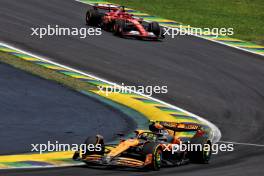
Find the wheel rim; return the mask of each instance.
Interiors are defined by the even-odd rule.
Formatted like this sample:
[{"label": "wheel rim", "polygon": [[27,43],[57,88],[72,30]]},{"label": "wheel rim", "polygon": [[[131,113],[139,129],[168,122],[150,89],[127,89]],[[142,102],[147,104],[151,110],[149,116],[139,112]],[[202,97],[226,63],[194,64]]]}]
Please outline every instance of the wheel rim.
[{"label": "wheel rim", "polygon": [[118,25],[114,24],[113,29],[116,33],[117,31],[117,26]]},{"label": "wheel rim", "polygon": [[86,21],[88,24],[90,20],[90,16],[91,16],[89,12],[88,12],[86,16]]},{"label": "wheel rim", "polygon": [[207,151],[203,151],[203,156],[206,161],[209,161],[211,156],[211,148]]},{"label": "wheel rim", "polygon": [[122,29],[119,25],[118,30],[118,31],[121,35],[122,33]]},{"label": "wheel rim", "polygon": [[156,153],[155,157],[155,161],[157,168],[160,168],[161,166],[162,157],[162,153],[159,149]]}]

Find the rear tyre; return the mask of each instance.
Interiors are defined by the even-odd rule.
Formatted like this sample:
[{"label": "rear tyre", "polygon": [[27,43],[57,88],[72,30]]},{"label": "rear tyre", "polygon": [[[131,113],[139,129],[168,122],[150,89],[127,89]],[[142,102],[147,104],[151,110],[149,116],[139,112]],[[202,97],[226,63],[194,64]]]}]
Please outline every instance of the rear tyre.
[{"label": "rear tyre", "polygon": [[122,37],[124,32],[125,32],[126,26],[126,25],[125,21],[121,20],[117,20],[113,26],[113,31],[115,36],[116,35]]},{"label": "rear tyre", "polygon": [[156,35],[158,38],[161,34],[162,30],[158,22],[152,22],[150,23],[149,24],[148,31],[151,32],[155,33],[153,34]]},{"label": "rear tyre", "polygon": [[162,149],[159,144],[153,143],[146,143],[143,148],[143,152],[145,155],[152,154],[152,162],[149,166],[150,169],[156,171],[160,170],[160,169],[162,166]]},{"label": "rear tyre", "polygon": [[98,10],[94,9],[89,9],[86,14],[86,24],[92,26],[98,26],[102,21],[102,17]]},{"label": "rear tyre", "polygon": [[195,151],[189,152],[190,161],[194,163],[207,164],[208,164],[211,158],[212,152],[212,145],[210,141],[208,141],[207,140],[206,145],[203,145],[203,149],[200,151]]}]

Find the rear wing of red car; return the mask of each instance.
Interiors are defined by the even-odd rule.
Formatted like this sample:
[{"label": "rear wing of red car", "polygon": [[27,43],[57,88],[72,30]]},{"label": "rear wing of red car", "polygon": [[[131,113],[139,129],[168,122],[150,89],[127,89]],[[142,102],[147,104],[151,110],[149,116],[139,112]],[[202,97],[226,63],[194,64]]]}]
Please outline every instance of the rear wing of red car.
[{"label": "rear wing of red car", "polygon": [[114,11],[122,9],[123,12],[125,12],[125,7],[123,6],[121,6],[113,4],[96,4],[98,3],[94,4],[93,5],[92,4],[93,8],[97,9],[101,9],[110,11]]}]

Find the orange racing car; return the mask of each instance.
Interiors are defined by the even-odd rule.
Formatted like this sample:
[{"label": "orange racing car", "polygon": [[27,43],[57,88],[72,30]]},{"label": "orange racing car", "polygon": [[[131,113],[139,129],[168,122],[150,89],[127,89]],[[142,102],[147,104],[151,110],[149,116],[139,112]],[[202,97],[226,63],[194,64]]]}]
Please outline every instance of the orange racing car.
[{"label": "orange racing car", "polygon": [[[169,166],[178,166],[192,162],[201,163],[208,163],[211,157],[211,142],[209,139],[209,134],[207,130],[203,130],[202,126],[197,124],[168,122],[151,122],[149,126],[149,130],[135,130],[135,137],[127,139],[120,139],[119,143],[115,144],[105,144],[104,141],[103,136],[97,135],[95,139],[88,138],[84,143],[88,145],[92,144],[101,146],[100,150],[94,151],[82,151],[83,149],[75,152],[73,156],[73,160],[79,160],[84,162],[90,166],[96,165],[107,166],[120,166],[136,168],[147,168],[153,170],[158,170],[162,167]],[[182,151],[175,151],[173,148],[185,143],[186,144],[201,144],[201,146],[208,145],[209,147],[206,151],[203,146],[199,151],[190,151],[186,150]],[[187,141],[181,140],[177,134],[177,133],[187,132],[192,136]]]}]

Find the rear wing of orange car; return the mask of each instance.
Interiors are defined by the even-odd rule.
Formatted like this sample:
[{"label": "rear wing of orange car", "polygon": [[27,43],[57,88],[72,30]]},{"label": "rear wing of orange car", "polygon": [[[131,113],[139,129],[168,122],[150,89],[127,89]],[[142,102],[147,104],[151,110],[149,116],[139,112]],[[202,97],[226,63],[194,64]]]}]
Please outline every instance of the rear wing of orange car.
[{"label": "rear wing of orange car", "polygon": [[151,121],[151,123],[157,123],[162,126],[163,126],[163,128],[171,130],[176,132],[191,131],[197,131],[201,129],[201,126],[197,124],[187,123],[180,123],[174,122],[158,121]]}]

